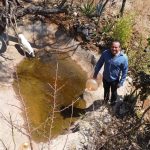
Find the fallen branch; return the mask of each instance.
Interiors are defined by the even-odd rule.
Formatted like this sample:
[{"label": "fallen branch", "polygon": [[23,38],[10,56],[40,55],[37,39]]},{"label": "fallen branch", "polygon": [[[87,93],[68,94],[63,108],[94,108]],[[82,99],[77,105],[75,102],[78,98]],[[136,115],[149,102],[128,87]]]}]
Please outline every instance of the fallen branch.
[{"label": "fallen branch", "polygon": [[16,15],[16,18],[18,18],[22,17],[26,15],[39,15],[46,16],[52,14],[66,13],[67,12],[67,8],[66,7],[56,8],[47,8],[39,6],[28,6],[30,7],[18,9],[15,15]]}]

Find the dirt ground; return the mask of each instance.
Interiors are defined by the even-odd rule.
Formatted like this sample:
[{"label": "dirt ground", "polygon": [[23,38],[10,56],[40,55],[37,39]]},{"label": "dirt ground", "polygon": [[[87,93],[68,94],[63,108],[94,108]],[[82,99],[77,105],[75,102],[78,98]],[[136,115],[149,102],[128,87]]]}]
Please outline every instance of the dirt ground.
[{"label": "dirt ground", "polygon": [[146,40],[149,36],[150,38],[150,1],[148,0],[131,0],[132,8],[132,9],[135,14],[136,19],[135,23],[135,27],[136,31],[142,35],[142,38]]}]

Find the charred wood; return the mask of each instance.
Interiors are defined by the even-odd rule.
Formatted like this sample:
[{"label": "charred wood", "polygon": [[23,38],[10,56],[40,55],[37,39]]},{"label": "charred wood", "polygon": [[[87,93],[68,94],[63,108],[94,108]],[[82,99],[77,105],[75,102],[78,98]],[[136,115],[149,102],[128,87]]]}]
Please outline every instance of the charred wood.
[{"label": "charred wood", "polygon": [[67,13],[67,9],[66,7],[58,8],[46,8],[39,6],[28,6],[30,7],[18,9],[15,15],[16,15],[16,18],[18,18],[22,17],[26,15],[39,15],[46,16],[52,14]]}]

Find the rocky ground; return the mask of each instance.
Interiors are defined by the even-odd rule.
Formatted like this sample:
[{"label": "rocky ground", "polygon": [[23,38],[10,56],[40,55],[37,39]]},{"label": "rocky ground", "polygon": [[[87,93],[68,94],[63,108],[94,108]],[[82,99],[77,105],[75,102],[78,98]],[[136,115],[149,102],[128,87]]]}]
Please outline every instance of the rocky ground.
[{"label": "rocky ground", "polygon": [[[27,136],[23,135],[19,130],[20,129],[24,131],[23,132],[27,133],[26,132],[23,127],[24,123],[24,120],[22,114],[22,109],[21,111],[22,106],[20,100],[18,99],[16,94],[12,86],[13,80],[13,74],[15,70],[16,64],[18,64],[24,57],[19,54],[14,45],[15,44],[15,42],[10,41],[6,51],[3,55],[3,58],[1,55],[0,57],[0,99],[1,103],[0,108],[0,123],[1,121],[0,128],[1,128],[0,135],[1,142],[0,145],[0,150],[5,149],[5,147],[9,147],[10,149],[19,148],[17,147],[23,143],[23,142],[28,141],[28,140]],[[17,128],[16,128],[12,125],[15,124]]]}]

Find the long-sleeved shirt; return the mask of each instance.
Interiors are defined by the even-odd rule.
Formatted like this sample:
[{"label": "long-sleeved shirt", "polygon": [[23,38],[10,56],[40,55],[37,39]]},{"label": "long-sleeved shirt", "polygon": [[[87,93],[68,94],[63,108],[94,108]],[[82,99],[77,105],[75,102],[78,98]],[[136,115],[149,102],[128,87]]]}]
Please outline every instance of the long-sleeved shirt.
[{"label": "long-sleeved shirt", "polygon": [[110,50],[105,50],[102,54],[96,65],[95,70],[93,77],[94,78],[96,78],[98,73],[99,72],[103,65],[104,64],[103,78],[107,81],[109,82],[117,80],[119,81],[119,86],[122,86],[126,78],[128,70],[128,59],[126,55],[122,52],[121,52],[117,55],[113,56]]}]

